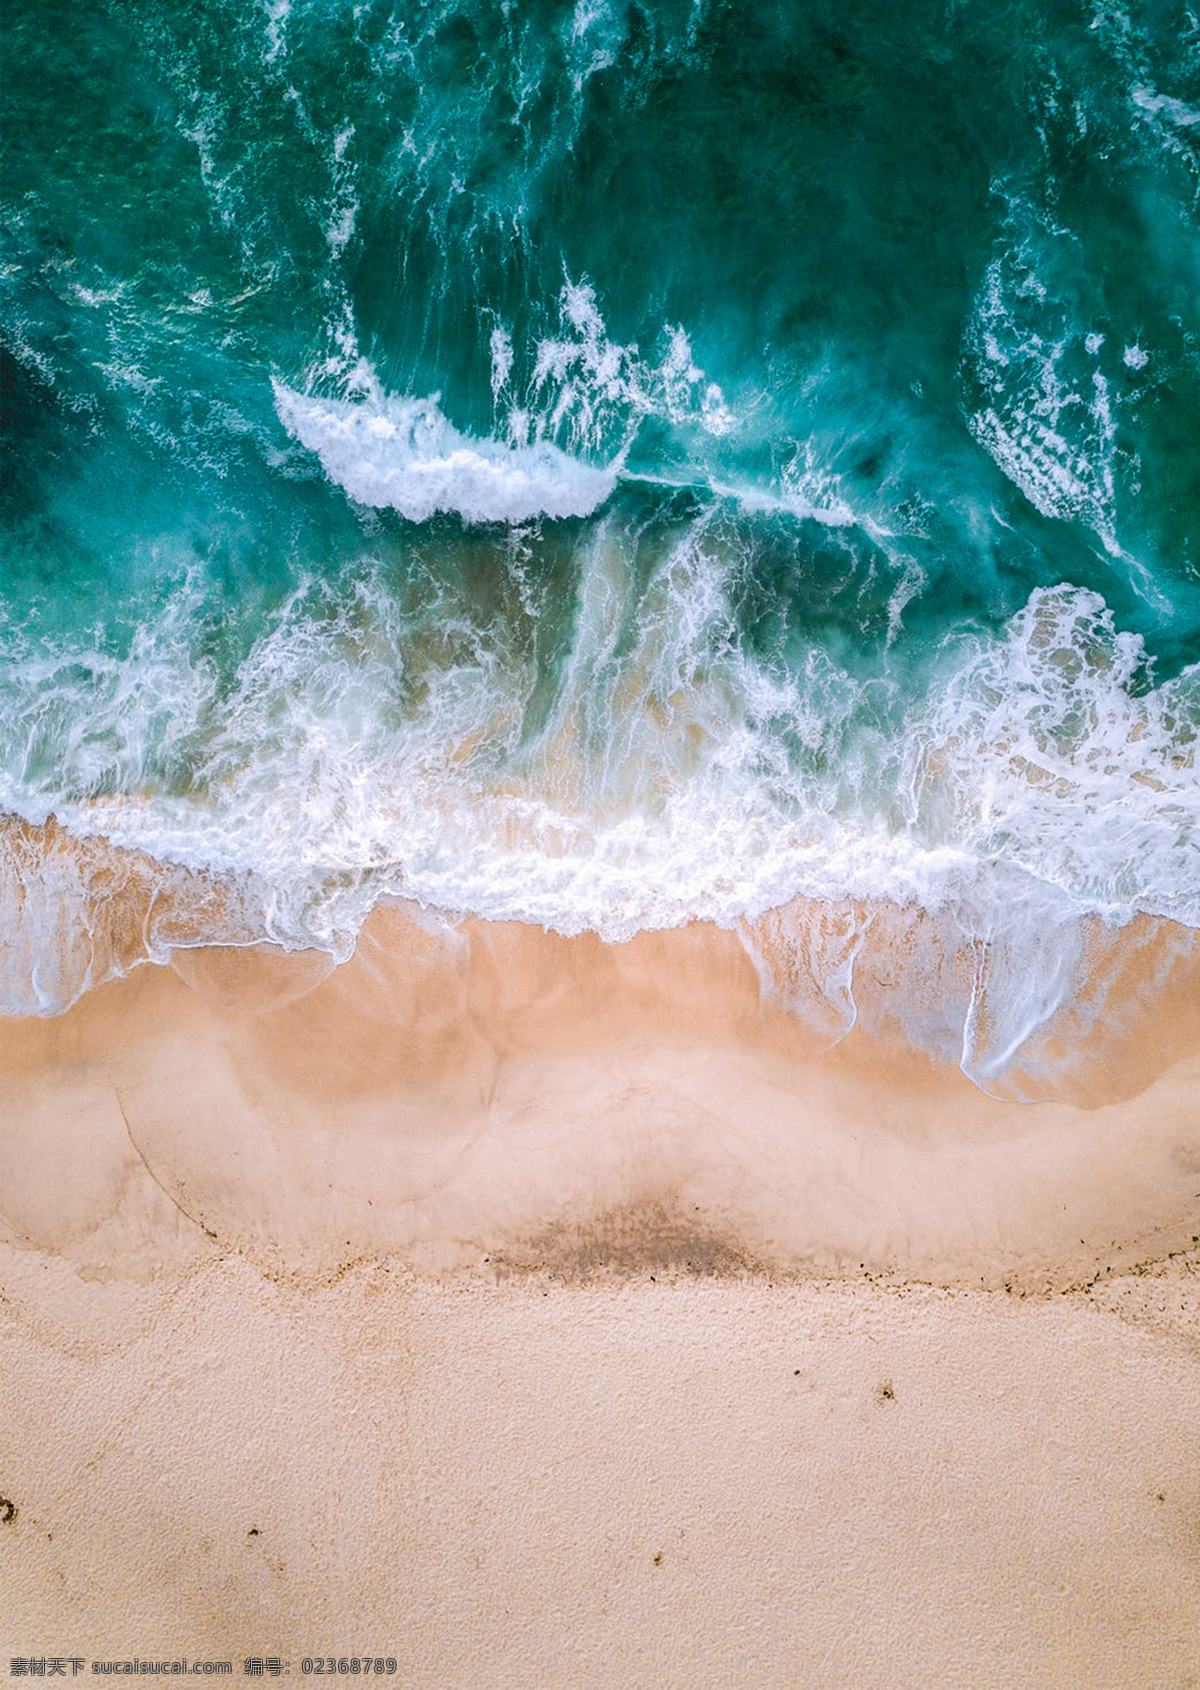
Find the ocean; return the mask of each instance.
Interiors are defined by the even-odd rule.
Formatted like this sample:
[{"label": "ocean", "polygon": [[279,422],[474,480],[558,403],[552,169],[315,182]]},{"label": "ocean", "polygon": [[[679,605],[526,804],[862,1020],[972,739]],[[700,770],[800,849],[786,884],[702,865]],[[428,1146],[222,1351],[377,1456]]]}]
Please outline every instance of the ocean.
[{"label": "ocean", "polygon": [[[1165,923],[1185,949],[1200,921],[1200,23],[1185,3],[747,3],[518,0],[99,0],[73,9],[7,0],[0,308],[4,445],[0,642],[0,983],[8,1012],[57,1013],[107,976],[180,945],[269,942],[348,957],[373,906],[399,897],[436,930],[470,915],[620,939],[701,919],[740,931],[776,997],[803,973],[840,1034],[856,1021],[855,960],[872,923],[903,934],[888,1013],[918,1043],[988,1086],[1086,990],[1098,935]],[[98,936],[119,901],[123,861],[155,884],[133,947]]]}]

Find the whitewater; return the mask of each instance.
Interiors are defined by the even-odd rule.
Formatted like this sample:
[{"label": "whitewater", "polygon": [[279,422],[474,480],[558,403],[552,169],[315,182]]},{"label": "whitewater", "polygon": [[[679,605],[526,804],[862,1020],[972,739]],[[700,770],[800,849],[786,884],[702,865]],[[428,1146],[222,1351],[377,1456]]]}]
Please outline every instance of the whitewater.
[{"label": "whitewater", "polygon": [[[549,6],[544,17],[450,0],[422,9],[112,0],[97,31],[114,73],[105,100],[80,81],[71,31],[31,3],[14,7],[14,116],[22,142],[6,179],[0,333],[7,396],[0,622],[0,1000],[6,1012],[55,1014],[112,975],[200,943],[270,944],[348,958],[373,907],[397,898],[443,933],[470,916],[621,940],[700,919],[739,931],[765,992],[841,1036],[858,1020],[854,958],[880,922],[929,918],[894,984],[894,1016],[910,1038],[988,1085],[1086,989],[1094,936],[1141,920],[1200,928],[1200,579],[1195,91],[1200,40],[1186,13],[1139,16],[1114,6],[968,20],[920,5],[906,24],[818,7]],[[134,941],[112,940],[124,873],[162,893]]]}]

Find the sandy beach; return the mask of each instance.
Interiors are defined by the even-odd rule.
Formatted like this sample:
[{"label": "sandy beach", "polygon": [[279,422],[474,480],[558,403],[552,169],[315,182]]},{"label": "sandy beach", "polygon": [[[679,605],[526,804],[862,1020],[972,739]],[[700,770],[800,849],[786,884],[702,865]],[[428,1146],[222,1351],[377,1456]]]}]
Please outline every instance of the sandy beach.
[{"label": "sandy beach", "polygon": [[1111,981],[1104,1051],[1081,1051],[1060,1100],[1025,1105],[986,1096],[954,1069],[857,1029],[837,1045],[761,999],[761,980],[737,935],[699,926],[614,945],[473,920],[442,930],[399,905],[377,911],[350,964],[256,948],[185,950],[84,995],[66,1015],[3,1023],[5,1496],[3,1638],[11,1653],[262,1655],[390,1653],[409,1685],[1188,1686],[1200,1673],[1196,1426],[1200,1421],[1200,1038],[1192,964],[1161,966],[1162,936],[1133,935]]},{"label": "sandy beach", "polygon": [[[1056,1099],[1022,1106],[984,1093],[956,1069],[859,1025],[841,1039],[764,999],[761,978],[738,934],[701,924],[610,945],[513,923],[434,926],[418,909],[378,908],[349,963],[262,947],[174,949],[171,967],[147,965],[84,995],[66,1015],[12,1018],[4,1025],[6,1218],[20,1242],[59,1253],[85,1271],[153,1274],[175,1239],[203,1236],[273,1272],[322,1277],[363,1258],[387,1256],[424,1271],[550,1267],[568,1274],[643,1262],[837,1277],[886,1274],[949,1286],[1060,1290],[1189,1248],[1200,1228],[1200,959],[1176,945],[1170,924],[1134,924],[1108,940],[1103,1011],[1089,1041],[1067,1025]],[[113,899],[108,924],[141,932],[128,899]],[[890,956],[886,932],[873,960],[878,978]],[[862,967],[860,994],[869,1005],[873,975]]]},{"label": "sandy beach", "polygon": [[542,1273],[500,1284],[480,1272],[437,1283],[373,1263],[305,1291],[212,1246],[203,1257],[142,1287],[79,1277],[53,1257],[8,1254],[4,1348],[5,1480],[20,1511],[3,1533],[5,1652],[120,1658],[175,1650],[194,1659],[279,1655],[297,1676],[305,1654],[392,1654],[413,1686],[953,1686],[1184,1690],[1200,1670],[1200,1584],[1195,1429],[1200,1413],[1196,1265],[1176,1264],[1055,1298],[695,1276],[568,1284]]},{"label": "sandy beach", "polygon": [[13,0],[3,20],[0,330],[0,1677],[384,1681],[413,1690],[1200,1690],[1200,181],[1197,7],[709,0],[108,0],[83,8]]}]

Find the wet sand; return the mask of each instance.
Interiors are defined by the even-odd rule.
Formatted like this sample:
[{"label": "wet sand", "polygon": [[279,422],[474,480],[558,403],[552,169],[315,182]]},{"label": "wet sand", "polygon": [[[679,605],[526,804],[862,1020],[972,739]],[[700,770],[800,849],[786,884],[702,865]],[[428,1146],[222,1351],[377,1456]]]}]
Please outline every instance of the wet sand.
[{"label": "wet sand", "polygon": [[948,1285],[1060,1289],[1186,1248],[1200,1227],[1200,999],[1194,962],[1150,999],[1110,997],[1102,1059],[1068,1077],[1086,1100],[1017,1105],[985,1095],[957,1070],[857,1029],[830,1050],[793,1015],[761,1007],[758,976],[737,936],[707,926],[643,936],[623,946],[480,921],[436,932],[401,907],[376,911],[351,962],[331,973],[327,957],[225,949],[176,951],[174,968],[149,966],[84,996],[66,1016],[9,1020],[0,1032],[6,1169],[4,1213],[17,1238],[91,1271],[151,1275],[180,1238],[201,1237],[243,1252],[265,1270],[319,1278],[362,1258],[388,1255],[427,1271],[500,1264],[551,1267],[567,1276],[659,1264],[830,1276],[875,1273]]}]

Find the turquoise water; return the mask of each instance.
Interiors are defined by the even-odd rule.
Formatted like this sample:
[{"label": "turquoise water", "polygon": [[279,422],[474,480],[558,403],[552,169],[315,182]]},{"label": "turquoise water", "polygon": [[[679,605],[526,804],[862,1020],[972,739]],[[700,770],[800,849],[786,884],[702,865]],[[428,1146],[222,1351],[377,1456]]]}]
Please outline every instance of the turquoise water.
[{"label": "turquoise water", "polygon": [[[919,903],[985,948],[1008,1028],[984,1063],[1001,1060],[1068,990],[1047,958],[1088,914],[1117,925],[1140,912],[1200,925],[1200,24],[1185,4],[689,4],[134,0],[68,9],[15,0],[7,6],[2,335],[5,447],[0,706],[0,809],[124,844],[237,889],[238,932],[345,953],[379,896],[617,937],[699,916],[733,925],[800,896]],[[11,918],[57,933],[79,920],[87,887],[36,888],[15,856],[5,868]],[[12,1001],[57,1009],[81,982],[50,971],[11,982]],[[952,1038],[972,1043],[967,999]]]}]

